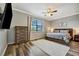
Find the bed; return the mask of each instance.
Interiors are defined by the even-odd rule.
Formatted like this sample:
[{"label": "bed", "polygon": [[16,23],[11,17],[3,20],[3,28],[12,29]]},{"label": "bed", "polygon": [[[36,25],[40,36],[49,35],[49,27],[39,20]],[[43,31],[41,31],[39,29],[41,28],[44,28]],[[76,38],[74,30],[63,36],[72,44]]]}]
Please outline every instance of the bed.
[{"label": "bed", "polygon": [[54,38],[50,40],[54,40],[53,39],[55,40],[57,39],[58,40],[62,40],[67,43],[71,42],[69,41],[73,39],[73,29],[69,28],[65,29],[54,29],[54,32],[48,33],[46,35],[47,38]]}]

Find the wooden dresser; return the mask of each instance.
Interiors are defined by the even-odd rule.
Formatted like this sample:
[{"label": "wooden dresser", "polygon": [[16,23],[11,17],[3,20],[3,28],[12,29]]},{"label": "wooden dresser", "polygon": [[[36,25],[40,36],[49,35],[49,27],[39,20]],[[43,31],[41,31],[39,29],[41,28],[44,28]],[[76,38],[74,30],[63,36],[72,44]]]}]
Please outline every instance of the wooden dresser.
[{"label": "wooden dresser", "polygon": [[79,34],[75,35],[74,34],[74,39],[75,41],[79,41]]},{"label": "wooden dresser", "polygon": [[28,27],[26,26],[15,26],[15,43],[19,43],[17,44],[22,43],[23,43],[27,41],[28,41]]}]

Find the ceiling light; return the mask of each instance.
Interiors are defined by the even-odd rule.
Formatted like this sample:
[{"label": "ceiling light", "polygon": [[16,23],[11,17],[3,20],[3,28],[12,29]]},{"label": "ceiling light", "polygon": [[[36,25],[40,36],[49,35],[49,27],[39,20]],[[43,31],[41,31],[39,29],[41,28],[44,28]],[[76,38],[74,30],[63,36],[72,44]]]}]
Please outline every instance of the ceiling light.
[{"label": "ceiling light", "polygon": [[41,12],[45,15],[43,16],[54,16],[52,15],[58,11],[56,10],[54,10],[50,8],[48,8],[45,12]]}]

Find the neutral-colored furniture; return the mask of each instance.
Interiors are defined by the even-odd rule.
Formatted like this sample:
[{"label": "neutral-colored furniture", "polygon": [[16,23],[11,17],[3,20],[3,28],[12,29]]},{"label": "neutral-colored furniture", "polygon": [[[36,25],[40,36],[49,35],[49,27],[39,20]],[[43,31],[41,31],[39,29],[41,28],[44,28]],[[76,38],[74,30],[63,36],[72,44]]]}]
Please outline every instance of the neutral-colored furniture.
[{"label": "neutral-colored furniture", "polygon": [[26,26],[15,26],[15,43],[23,43],[27,41],[28,41],[28,27]]}]

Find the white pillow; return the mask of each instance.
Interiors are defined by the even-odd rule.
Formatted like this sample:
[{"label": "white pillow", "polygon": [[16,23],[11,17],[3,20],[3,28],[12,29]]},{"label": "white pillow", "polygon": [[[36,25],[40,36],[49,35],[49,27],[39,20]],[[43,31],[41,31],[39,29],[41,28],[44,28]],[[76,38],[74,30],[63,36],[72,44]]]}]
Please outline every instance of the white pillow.
[{"label": "white pillow", "polygon": [[60,33],[69,33],[69,30],[60,30]]}]

